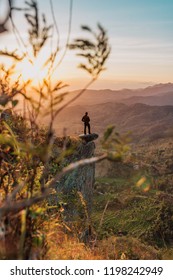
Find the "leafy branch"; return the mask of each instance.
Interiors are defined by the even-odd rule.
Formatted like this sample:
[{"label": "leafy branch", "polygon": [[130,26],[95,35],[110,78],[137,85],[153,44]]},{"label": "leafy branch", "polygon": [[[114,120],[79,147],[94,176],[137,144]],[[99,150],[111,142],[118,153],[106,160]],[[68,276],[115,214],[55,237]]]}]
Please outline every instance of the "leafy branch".
[{"label": "leafy branch", "polygon": [[83,69],[87,71],[91,76],[93,78],[89,82],[77,95],[67,102],[62,106],[55,112],[55,117],[64,109],[72,103],[81,96],[92,83],[96,80],[101,72],[106,69],[105,64],[109,56],[111,49],[109,43],[108,36],[107,38],[107,33],[103,27],[99,24],[98,25],[98,33],[93,31],[89,26],[82,26],[82,30],[87,31],[94,37],[94,40],[92,41],[88,39],[77,39],[71,44],[69,44],[69,48],[73,50],[80,50],[80,53],[77,53],[77,56],[80,56],[86,59],[86,63],[81,63],[78,67]]},{"label": "leafy branch", "polygon": [[25,1],[25,2],[28,7],[28,12],[24,14],[30,28],[28,30],[29,37],[29,41],[33,49],[33,53],[35,57],[36,57],[38,53],[45,44],[46,42],[50,37],[49,33],[53,26],[51,25],[47,25],[47,21],[45,15],[46,14],[42,14],[42,21],[43,27],[41,27],[40,22],[38,8],[38,4],[36,0],[30,0],[30,3],[29,1]]},{"label": "leafy branch", "polygon": [[79,63],[78,67],[88,72],[93,78],[95,80],[102,71],[106,69],[104,65],[110,53],[111,49],[108,40],[107,32],[105,30],[100,24],[97,25],[98,29],[98,34],[95,32],[89,27],[85,25],[81,26],[81,27],[83,31],[87,31],[93,38],[92,40],[90,39],[83,39],[81,38],[74,40],[74,42],[68,46],[70,47],[68,48],[73,49],[81,51],[76,55],[84,58],[88,61],[85,63]]}]

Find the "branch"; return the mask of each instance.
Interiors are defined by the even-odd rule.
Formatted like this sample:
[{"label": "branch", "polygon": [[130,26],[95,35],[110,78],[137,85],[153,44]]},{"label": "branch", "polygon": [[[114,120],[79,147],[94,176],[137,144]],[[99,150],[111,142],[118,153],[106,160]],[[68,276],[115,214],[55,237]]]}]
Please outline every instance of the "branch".
[{"label": "branch", "polygon": [[34,204],[42,201],[46,198],[50,196],[52,193],[52,188],[56,185],[57,181],[61,179],[62,177],[75,169],[80,167],[98,162],[103,160],[107,158],[107,154],[103,154],[103,155],[96,157],[81,160],[74,163],[72,163],[68,166],[62,169],[62,171],[56,175],[48,185],[43,194],[36,196],[27,200],[22,200],[17,203],[16,202],[10,203],[5,202],[5,203],[0,209],[0,216],[1,218],[9,214],[13,214],[17,213],[22,210],[33,205]]},{"label": "branch", "polygon": [[60,36],[58,27],[55,14],[54,11],[53,1],[51,0],[50,1],[51,12],[53,20],[57,35],[57,49],[59,50]]},{"label": "branch", "polygon": [[51,190],[46,190],[44,194],[42,195],[36,196],[27,200],[21,200],[21,201],[17,203],[15,202],[6,204],[0,208],[0,218],[1,218],[11,213],[14,214],[19,212],[24,209],[33,205],[34,204],[44,200],[47,197],[51,194],[50,191]]},{"label": "branch", "polygon": [[69,45],[69,49],[75,50],[75,49],[80,51],[80,53],[77,53],[77,56],[81,56],[87,60],[87,62],[85,63],[79,63],[78,67],[88,72],[93,78],[97,78],[102,71],[105,70],[104,66],[107,59],[110,53],[111,49],[109,45],[108,36],[107,38],[107,33],[104,29],[99,23],[97,26],[99,30],[99,31],[98,35],[97,33],[93,32],[91,28],[87,26],[82,26],[82,30],[88,31],[94,38],[94,40],[80,38],[75,40],[74,41],[73,43]]},{"label": "branch", "polygon": [[13,58],[18,61],[22,61],[25,56],[25,54],[22,55],[24,56],[20,56],[16,54],[16,51],[14,51],[10,52],[6,50],[4,51],[0,51],[0,55],[8,56]]},{"label": "branch", "polygon": [[103,160],[107,158],[107,153],[106,153],[102,155],[101,156],[89,158],[80,160],[76,162],[69,164],[67,167],[63,168],[62,172],[60,174],[56,175],[52,182],[50,183],[51,185],[54,181],[55,180],[59,179],[66,174],[72,171],[77,168],[87,165],[95,163]]},{"label": "branch", "polygon": [[54,73],[56,69],[57,69],[62,62],[66,54],[69,44],[71,32],[72,18],[73,2],[73,0],[70,0],[70,5],[69,16],[68,31],[67,38],[65,46],[64,53],[63,52],[62,56],[59,61],[54,67],[52,71],[52,73]]}]

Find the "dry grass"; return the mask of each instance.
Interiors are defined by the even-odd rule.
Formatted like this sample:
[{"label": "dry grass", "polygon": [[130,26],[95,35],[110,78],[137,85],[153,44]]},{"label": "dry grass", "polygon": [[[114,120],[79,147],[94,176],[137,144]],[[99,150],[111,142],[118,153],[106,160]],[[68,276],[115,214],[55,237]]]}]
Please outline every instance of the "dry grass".
[{"label": "dry grass", "polygon": [[52,220],[44,227],[47,228],[47,239],[48,251],[46,255],[46,259],[57,260],[103,260],[124,259],[139,260],[158,259],[160,258],[159,251],[150,246],[146,245],[135,238],[129,237],[110,237],[106,239],[96,241],[95,246],[90,246],[83,243],[78,240],[74,233],[70,232],[70,228],[66,227],[66,232],[62,224]]},{"label": "dry grass", "polygon": [[158,251],[152,247],[144,244],[135,238],[127,237],[110,237],[107,239],[101,240],[98,244],[98,251],[97,249],[98,254],[101,254],[103,259],[111,260],[112,259],[129,259],[133,260],[134,259],[139,260],[158,259]]},{"label": "dry grass", "polygon": [[97,254],[97,250],[93,250],[88,246],[81,242],[79,240],[75,235],[75,233],[67,226],[61,222],[58,222],[58,217],[55,218],[48,222],[44,225],[47,232],[47,239],[48,251],[45,258],[51,260],[98,260],[103,258],[99,251]]}]

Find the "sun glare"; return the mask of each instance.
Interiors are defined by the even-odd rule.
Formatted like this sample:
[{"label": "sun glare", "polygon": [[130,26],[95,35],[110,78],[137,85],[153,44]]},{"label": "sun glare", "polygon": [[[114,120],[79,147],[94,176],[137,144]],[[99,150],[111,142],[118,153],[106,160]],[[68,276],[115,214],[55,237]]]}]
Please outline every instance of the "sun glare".
[{"label": "sun glare", "polygon": [[26,81],[31,80],[33,84],[37,84],[41,82],[46,78],[48,70],[45,66],[44,69],[41,62],[38,58],[34,60],[36,61],[31,62],[27,59],[24,59],[18,66],[18,70],[21,74],[22,79],[26,82]]}]

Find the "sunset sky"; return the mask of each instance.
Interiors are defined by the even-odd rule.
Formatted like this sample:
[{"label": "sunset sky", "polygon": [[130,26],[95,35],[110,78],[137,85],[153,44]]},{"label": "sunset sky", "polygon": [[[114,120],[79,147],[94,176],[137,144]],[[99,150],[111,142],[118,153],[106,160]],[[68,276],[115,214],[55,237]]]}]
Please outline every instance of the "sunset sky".
[{"label": "sunset sky", "polygon": [[[127,0],[74,0],[73,5],[71,33],[71,40],[81,35],[80,27],[82,23],[88,25],[95,29],[98,22],[102,24],[108,32],[110,43],[112,49],[111,54],[107,63],[107,70],[101,74],[100,79],[91,88],[109,88],[114,89],[127,87],[131,88],[142,87],[157,83],[162,83],[173,82],[173,0]],[[75,56],[74,52],[68,51],[64,60],[57,72],[57,77],[71,83],[72,88],[81,88],[89,79],[88,74],[76,68],[79,61]],[[59,30],[60,36],[60,47],[64,47],[68,31],[69,11],[70,1],[66,0],[62,1],[52,0]],[[10,32],[3,35],[0,40],[0,50],[6,47],[11,50],[19,47],[9,23]],[[25,20],[20,12],[16,12],[15,21],[23,38],[26,39],[26,31]],[[50,0],[39,0],[40,11],[46,13],[48,21],[52,22],[50,4]],[[24,0],[16,0],[14,5],[20,7],[24,5]],[[4,8],[1,3],[0,9],[0,13],[3,12]],[[45,53],[50,50],[50,46],[46,46]],[[56,43],[56,35],[53,42]]]}]

